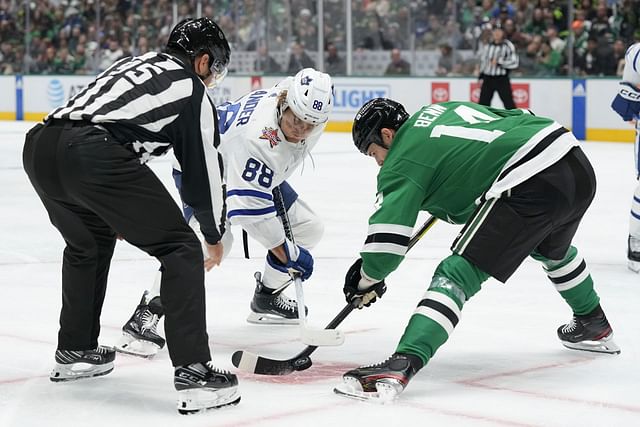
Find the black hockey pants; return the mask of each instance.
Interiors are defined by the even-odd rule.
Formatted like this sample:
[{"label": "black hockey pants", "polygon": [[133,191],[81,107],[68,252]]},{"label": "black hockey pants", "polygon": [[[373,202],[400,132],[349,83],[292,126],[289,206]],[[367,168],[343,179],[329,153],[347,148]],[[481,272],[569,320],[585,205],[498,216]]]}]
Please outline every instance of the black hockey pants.
[{"label": "black hockey pants", "polygon": [[210,360],[205,314],[205,301],[203,255],[200,243],[191,229],[185,222],[179,208],[161,182],[147,166],[141,165],[136,155],[117,142],[105,129],[82,122],[54,121],[44,126],[39,124],[27,134],[23,155],[24,168],[49,214],[51,222],[60,232],[66,243],[63,256],[62,279],[62,305],[57,349],[83,350],[97,347],[100,328],[100,315],[105,295],[107,277],[117,235],[151,255],[158,258],[165,270],[161,285],[161,298],[165,311],[165,329],[169,353],[174,366]]}]

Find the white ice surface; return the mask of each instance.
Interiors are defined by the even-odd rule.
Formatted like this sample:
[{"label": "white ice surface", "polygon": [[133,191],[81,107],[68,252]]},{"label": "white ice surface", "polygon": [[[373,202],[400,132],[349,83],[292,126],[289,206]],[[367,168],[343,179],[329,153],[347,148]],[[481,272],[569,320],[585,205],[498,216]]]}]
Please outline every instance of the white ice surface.
[{"label": "white ice surface", "polygon": [[[388,294],[371,308],[353,312],[341,325],[348,337],[342,346],[322,348],[313,353],[314,366],[309,370],[282,377],[262,377],[239,373],[242,401],[237,407],[186,417],[176,414],[171,364],[165,349],[152,361],[118,355],[114,372],[101,378],[56,385],[47,378],[53,363],[61,301],[60,275],[63,244],[21,168],[21,148],[27,123],[0,122],[0,426],[357,426],[640,426],[640,276],[626,270],[626,244],[630,199],[635,185],[631,144],[587,143],[583,147],[595,167],[599,182],[597,196],[573,241],[586,258],[622,353],[619,357],[566,350],[556,338],[556,328],[570,319],[572,313],[557,294],[537,263],[527,260],[505,286],[490,279],[481,292],[465,305],[461,321],[450,339],[393,405],[381,406],[349,400],[331,393],[343,372],[358,365],[379,362],[392,353],[413,310],[439,261],[448,254],[448,247],[460,228],[439,222],[410,253],[399,269],[388,280]],[[326,222],[326,234],[313,253],[317,262],[313,277],[305,285],[310,325],[322,327],[343,308],[342,279],[361,247],[374,200],[376,164],[355,151],[346,134],[325,134],[310,162],[290,181]],[[262,268],[264,251],[254,241],[251,246],[252,260],[243,259],[239,229],[234,231],[237,243],[223,266],[206,275],[208,328],[215,364],[231,370],[230,355],[237,349],[248,349],[270,357],[288,358],[302,350],[297,327],[251,325],[245,322],[254,286],[252,273]],[[114,257],[102,317],[101,344],[114,344],[144,289],[151,286],[158,263],[136,248],[119,241]],[[175,196],[167,159],[150,163]]]}]

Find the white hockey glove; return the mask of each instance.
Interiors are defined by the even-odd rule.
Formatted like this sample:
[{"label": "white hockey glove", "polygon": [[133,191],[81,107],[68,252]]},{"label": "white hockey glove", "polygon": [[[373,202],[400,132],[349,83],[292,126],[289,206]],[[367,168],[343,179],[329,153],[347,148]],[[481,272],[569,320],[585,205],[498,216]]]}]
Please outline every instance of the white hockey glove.
[{"label": "white hockey glove", "polygon": [[640,115],[640,89],[637,88],[630,83],[626,82],[622,82],[619,92],[614,99],[611,106],[613,110],[617,112],[621,116],[624,121],[638,120]]}]

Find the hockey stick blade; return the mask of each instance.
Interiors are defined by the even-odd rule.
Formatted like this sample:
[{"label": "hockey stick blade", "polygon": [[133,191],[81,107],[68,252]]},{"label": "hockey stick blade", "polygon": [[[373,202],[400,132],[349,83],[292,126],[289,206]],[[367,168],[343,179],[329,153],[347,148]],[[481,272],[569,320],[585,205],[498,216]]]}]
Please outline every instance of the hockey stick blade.
[{"label": "hockey stick blade", "polygon": [[[234,352],[232,356],[232,364],[237,368],[245,372],[262,375],[287,375],[295,371],[300,371],[305,370],[312,366],[312,362],[309,356],[319,347],[314,345],[309,345],[302,351],[290,359],[280,360],[263,357],[251,352],[242,350]],[[436,217],[431,216],[412,237],[409,242],[407,251],[415,245],[437,221]],[[355,308],[350,304],[347,304],[327,326],[325,330],[335,329]]]},{"label": "hockey stick blade", "polygon": [[295,285],[298,308],[301,341],[308,346],[337,346],[342,344],[345,338],[343,333],[335,329],[312,329],[308,327],[306,317],[305,311],[304,296],[301,279],[294,274],[293,276]]}]

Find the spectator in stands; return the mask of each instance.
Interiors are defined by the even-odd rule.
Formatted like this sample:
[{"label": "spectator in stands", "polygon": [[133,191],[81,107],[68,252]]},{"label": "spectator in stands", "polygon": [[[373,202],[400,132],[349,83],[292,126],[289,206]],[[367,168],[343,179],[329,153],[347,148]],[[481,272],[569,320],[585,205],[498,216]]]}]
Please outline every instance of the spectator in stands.
[{"label": "spectator in stands", "polygon": [[101,72],[105,70],[113,64],[114,62],[122,57],[123,53],[122,49],[120,47],[118,40],[112,36],[108,41],[108,49],[103,49],[100,55],[99,63],[98,67],[98,71]]},{"label": "spectator in stands", "polygon": [[297,39],[306,49],[317,50],[318,40],[317,29],[317,25],[313,20],[311,11],[306,8],[302,8],[299,13],[298,19],[294,21],[294,25],[296,26],[295,35]]},{"label": "spectator in stands", "polygon": [[14,68],[16,65],[16,55],[13,50],[13,46],[8,41],[2,40],[0,43],[0,74],[12,74],[15,72]]},{"label": "spectator in stands", "polygon": [[541,41],[537,38],[531,41],[526,47],[524,55],[520,55],[519,60],[519,66],[515,74],[523,76],[531,76],[538,75],[539,71],[539,63],[538,56],[540,49]]},{"label": "spectator in stands", "polygon": [[502,28],[504,29],[506,39],[510,40],[518,50],[526,49],[530,42],[531,38],[518,30],[513,19],[506,19],[503,24]]},{"label": "spectator in stands", "polygon": [[75,71],[74,69],[75,74],[87,74],[87,64],[86,51],[85,44],[78,44],[74,53],[75,65]]},{"label": "spectator in stands", "polygon": [[587,48],[587,43],[589,36],[587,31],[585,31],[585,26],[584,21],[578,20],[574,20],[571,26],[573,40],[574,46],[574,57],[581,57],[585,55]]},{"label": "spectator in stands", "polygon": [[440,54],[436,71],[436,76],[446,76],[450,75],[456,68],[456,74],[459,74],[459,68],[457,66],[461,67],[463,60],[458,50],[454,51],[448,41],[442,41],[439,45]]},{"label": "spectator in stands", "polygon": [[590,35],[595,36],[599,39],[604,38],[611,43],[613,40],[613,33],[611,27],[609,23],[609,11],[606,4],[599,3],[596,9],[596,16],[592,23],[590,31]]},{"label": "spectator in stands", "polygon": [[53,45],[49,45],[41,54],[38,59],[36,63],[37,72],[41,74],[55,74],[55,65],[56,51]]},{"label": "spectator in stands", "polygon": [[547,22],[545,22],[543,11],[541,8],[538,7],[533,10],[533,15],[531,20],[525,25],[524,32],[525,32],[531,35],[542,35],[545,33],[547,26]]},{"label": "spectator in stands", "polygon": [[369,14],[368,27],[364,39],[359,47],[370,50],[385,50],[392,49],[393,45],[391,41],[387,39],[384,31],[382,25],[380,18],[377,14]]},{"label": "spectator in stands", "polygon": [[75,58],[69,54],[68,48],[60,48],[57,52],[56,56],[54,60],[53,69],[54,74],[61,74],[65,75],[70,74],[75,74],[76,68],[75,62]]},{"label": "spectator in stands", "polygon": [[543,40],[540,49],[540,53],[538,57],[540,71],[538,75],[545,76],[554,76],[559,74],[563,59],[561,53],[553,48],[548,40]]},{"label": "spectator in stands", "polygon": [[576,65],[581,75],[600,76],[605,76],[609,71],[613,57],[610,51],[608,52],[600,47],[598,38],[595,36],[589,36],[587,43],[587,48],[584,55],[575,58]]},{"label": "spectator in stands", "polygon": [[132,54],[135,56],[139,56],[149,52],[150,50],[147,37],[143,36],[139,36],[136,41],[136,45],[133,50]]},{"label": "spectator in stands", "polygon": [[392,49],[390,55],[391,61],[388,65],[384,74],[388,76],[391,75],[411,75],[411,67],[410,63],[403,59],[402,60],[400,49]]},{"label": "spectator in stands", "polygon": [[343,58],[339,56],[337,46],[333,43],[329,43],[327,46],[327,55],[325,58],[325,72],[332,76],[338,75],[342,75],[346,74],[346,64]]},{"label": "spectator in stands", "polygon": [[618,11],[620,18],[618,36],[625,41],[629,42],[633,40],[635,31],[640,27],[640,5],[638,1],[628,0],[622,0],[622,6]]},{"label": "spectator in stands", "polygon": [[558,36],[558,28],[553,25],[548,27],[545,34],[549,44],[551,48],[555,51],[560,53],[564,52],[565,46],[566,46],[566,42]]},{"label": "spectator in stands", "polygon": [[256,58],[254,62],[254,68],[256,72],[271,73],[281,73],[281,66],[268,52],[266,44],[261,44],[258,48]]},{"label": "spectator in stands", "polygon": [[627,48],[623,40],[617,39],[613,45],[613,64],[615,64],[616,72],[615,74],[619,77],[622,77],[624,69],[625,63],[625,54]]},{"label": "spectator in stands", "polygon": [[291,44],[291,51],[288,64],[287,71],[288,74],[293,75],[299,71],[304,68],[315,68],[315,63],[309,56],[306,52],[304,47],[299,42],[295,42]]}]

